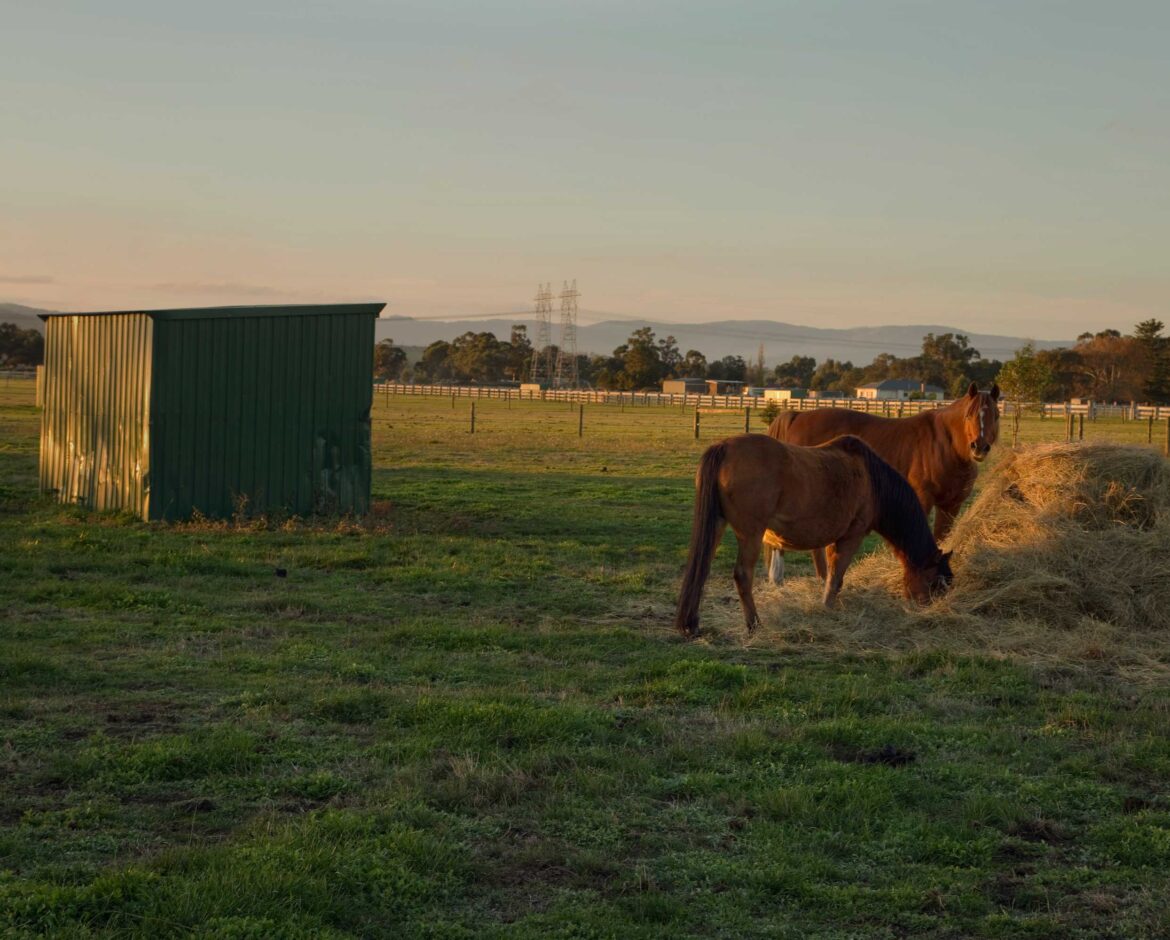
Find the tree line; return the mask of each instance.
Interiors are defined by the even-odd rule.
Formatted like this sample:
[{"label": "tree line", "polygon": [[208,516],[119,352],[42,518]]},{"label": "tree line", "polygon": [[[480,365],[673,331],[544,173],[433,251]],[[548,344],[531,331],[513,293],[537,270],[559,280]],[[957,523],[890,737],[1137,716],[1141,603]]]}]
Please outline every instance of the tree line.
[{"label": "tree line", "polygon": [[[951,390],[964,388],[972,381],[990,381],[999,367],[998,361],[985,361],[962,334],[926,335],[920,355],[904,359],[885,353],[863,368],[830,358],[819,364],[813,357],[798,355],[770,369],[765,366],[763,346],[751,362],[736,354],[710,360],[698,349],[681,350],[674,335],[658,338],[650,327],[641,327],[609,355],[578,355],[578,373],[582,382],[601,389],[628,390],[657,388],[665,379],[696,378],[739,381],[758,386],[803,387],[851,395],[857,385],[889,378],[913,378]],[[404,350],[388,338],[378,343],[375,350],[375,373],[378,380],[393,381],[490,383],[529,380],[537,353],[528,338],[525,325],[516,324],[505,342],[490,332],[467,332],[452,341],[439,340],[427,346],[418,361],[411,365]],[[555,345],[540,351],[540,357],[554,362],[559,351]]]},{"label": "tree line", "polygon": [[0,324],[0,368],[10,369],[17,368],[27,368],[43,364],[44,354],[44,336],[36,329],[24,329],[14,324],[5,322]]},{"label": "tree line", "polygon": [[[851,397],[859,386],[888,379],[908,379],[941,388],[947,396],[958,396],[974,381],[985,388],[999,377],[1006,364],[983,357],[962,333],[925,334],[919,354],[903,357],[883,352],[866,365],[855,365],[852,361],[797,355],[770,368],[765,365],[762,344],[752,361],[736,355],[710,360],[698,349],[681,350],[674,336],[657,337],[650,327],[640,327],[609,355],[578,355],[578,373],[583,384],[602,389],[629,390],[658,388],[663,380],[688,377],[742,381],[749,385],[805,388]],[[1039,351],[1027,343],[1010,363],[1005,378],[1029,400],[1089,398],[1099,401],[1141,401],[1170,404],[1170,337],[1163,336],[1164,324],[1152,318],[1136,325],[1130,336],[1113,329],[1080,335],[1073,346]],[[425,348],[419,361],[411,365],[405,352],[390,340],[379,342],[375,355],[375,373],[380,380],[438,383],[527,381],[537,354],[523,324],[515,324],[507,341],[489,332],[467,332],[452,341],[436,341]],[[558,351],[554,345],[538,352],[554,362]]]},{"label": "tree line", "polygon": [[[1026,344],[1006,366],[996,359],[984,359],[962,333],[925,334],[919,354],[903,357],[883,352],[867,365],[856,366],[850,361],[797,355],[768,369],[762,345],[751,362],[738,355],[709,360],[699,349],[681,350],[674,336],[658,338],[650,327],[639,328],[609,355],[578,355],[578,373],[582,382],[600,389],[627,390],[658,388],[664,379],[692,377],[741,381],[753,386],[801,387],[849,397],[864,383],[903,378],[941,387],[950,397],[960,394],[973,381],[985,387],[1001,377],[1019,386],[1021,376],[1026,378],[1021,396],[1031,400],[1085,398],[1101,401],[1170,403],[1170,340],[1161,321],[1148,318],[1126,336],[1114,329],[1082,333],[1073,346],[1042,351]],[[452,341],[436,341],[425,348],[418,362],[410,364],[406,351],[388,339],[376,344],[374,361],[375,377],[384,381],[489,383],[527,381],[536,353],[523,324],[515,324],[507,340],[499,340],[492,332],[467,332]],[[44,361],[44,336],[38,331],[0,322],[0,368],[32,367]],[[558,349],[553,345],[539,352],[555,361]]]}]

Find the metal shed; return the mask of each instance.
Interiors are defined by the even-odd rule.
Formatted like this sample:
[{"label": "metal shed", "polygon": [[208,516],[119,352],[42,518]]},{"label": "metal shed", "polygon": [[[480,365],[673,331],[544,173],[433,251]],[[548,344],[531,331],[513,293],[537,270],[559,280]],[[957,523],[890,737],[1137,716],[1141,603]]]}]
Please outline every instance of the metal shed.
[{"label": "metal shed", "polygon": [[93,508],[129,511],[147,520],[176,520],[198,513],[222,519],[243,508],[250,512],[366,512],[369,504],[371,466],[370,435],[374,325],[384,303],[362,304],[228,307],[46,315],[44,394],[39,472],[41,492],[55,493],[61,501]]}]

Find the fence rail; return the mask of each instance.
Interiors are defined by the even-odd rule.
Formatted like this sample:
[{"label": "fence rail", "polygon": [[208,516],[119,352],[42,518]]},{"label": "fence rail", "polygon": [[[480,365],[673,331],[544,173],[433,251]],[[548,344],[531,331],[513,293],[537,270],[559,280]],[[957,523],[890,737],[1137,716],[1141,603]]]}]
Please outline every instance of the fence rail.
[{"label": "fence rail", "polygon": [[[519,401],[549,401],[614,405],[675,407],[738,410],[746,408],[760,409],[774,400],[782,410],[804,411],[827,407],[844,408],[892,417],[908,416],[950,405],[950,400],[913,400],[901,401],[846,398],[769,399],[746,395],[706,395],[674,393],[560,389],[522,390],[512,387],[379,383],[374,386],[375,392],[382,395],[428,396]],[[1138,404],[1106,404],[1087,402],[1045,403],[1043,410],[1045,416],[1085,415],[1089,420],[1104,417],[1132,420],[1170,417],[1170,407]],[[1014,408],[1010,402],[1000,401],[1000,411],[1009,415]]]}]

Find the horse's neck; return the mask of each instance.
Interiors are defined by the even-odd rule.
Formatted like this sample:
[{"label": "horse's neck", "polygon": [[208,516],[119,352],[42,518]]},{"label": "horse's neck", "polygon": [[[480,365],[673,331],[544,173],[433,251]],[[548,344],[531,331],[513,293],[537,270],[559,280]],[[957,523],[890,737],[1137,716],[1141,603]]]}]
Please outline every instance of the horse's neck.
[{"label": "horse's neck", "polygon": [[904,482],[905,492],[896,498],[888,491],[878,505],[874,528],[878,533],[905,562],[917,567],[922,567],[929,562],[931,554],[937,550],[937,544],[931,532],[926,515],[922,510],[917,495]]},{"label": "horse's neck", "polygon": [[947,407],[922,413],[930,418],[937,437],[942,438],[949,446],[948,451],[964,462],[968,462],[966,455],[966,443],[964,437],[964,425],[966,414],[962,399]]}]

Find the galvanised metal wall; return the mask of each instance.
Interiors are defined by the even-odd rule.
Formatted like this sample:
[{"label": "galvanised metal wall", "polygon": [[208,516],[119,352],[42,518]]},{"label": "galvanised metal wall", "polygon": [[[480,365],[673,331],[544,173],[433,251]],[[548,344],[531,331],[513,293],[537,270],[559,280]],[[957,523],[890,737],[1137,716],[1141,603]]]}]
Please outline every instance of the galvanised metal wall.
[{"label": "galvanised metal wall", "polygon": [[230,311],[162,311],[154,313],[154,362],[150,432],[150,519],[188,518],[195,510],[212,517],[227,517],[242,509],[252,513],[282,510],[302,515],[317,512],[365,513],[369,508],[371,468],[370,420],[374,326],[381,304],[275,310],[260,314],[255,308]]},{"label": "galvanised metal wall", "polygon": [[146,516],[149,493],[149,420],[153,326],[149,315],[133,314],[54,316],[47,318],[39,479],[42,492],[55,493],[61,501],[93,508],[123,510]]}]

